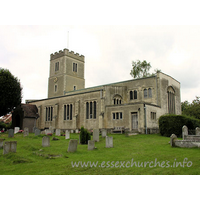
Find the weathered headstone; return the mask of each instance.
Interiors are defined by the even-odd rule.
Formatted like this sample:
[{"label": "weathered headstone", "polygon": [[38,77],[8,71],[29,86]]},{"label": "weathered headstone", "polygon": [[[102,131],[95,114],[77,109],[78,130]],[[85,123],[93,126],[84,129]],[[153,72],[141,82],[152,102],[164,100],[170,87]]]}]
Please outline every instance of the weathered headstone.
[{"label": "weathered headstone", "polygon": [[65,139],[70,139],[70,133],[67,129],[65,132]]},{"label": "weathered headstone", "polygon": [[93,132],[93,140],[97,142],[99,142],[99,129],[94,129]]},{"label": "weathered headstone", "polygon": [[42,145],[43,147],[47,147],[50,146],[50,138],[48,136],[44,136],[42,139]]},{"label": "weathered headstone", "polygon": [[28,136],[29,134],[29,128],[25,127],[24,130],[24,136]]},{"label": "weathered headstone", "polygon": [[41,131],[39,129],[35,129],[35,136],[36,136],[40,135]]},{"label": "weathered headstone", "polygon": [[102,137],[106,137],[107,135],[107,130],[106,129],[102,129]]},{"label": "weathered headstone", "polygon": [[78,140],[74,139],[72,139],[69,141],[68,152],[73,152],[77,151]]},{"label": "weathered headstone", "polygon": [[185,135],[188,135],[188,130],[187,126],[184,125],[182,128],[182,135],[183,141],[185,139]]},{"label": "weathered headstone", "polygon": [[3,146],[3,155],[8,154],[10,152],[16,152],[17,146],[17,141],[6,141]]},{"label": "weathered headstone", "polygon": [[9,129],[8,132],[8,137],[14,137],[14,130],[13,129]]},{"label": "weathered headstone", "polygon": [[113,137],[106,136],[106,148],[112,148],[113,146]]},{"label": "weathered headstone", "polygon": [[74,133],[74,130],[71,130],[71,133]]},{"label": "weathered headstone", "polygon": [[94,150],[95,148],[95,141],[93,140],[88,140],[88,150]]},{"label": "weathered headstone", "polygon": [[77,129],[76,128],[75,133],[79,133],[79,129]]},{"label": "weathered headstone", "polygon": [[52,126],[50,126],[49,129],[53,135],[54,132],[54,127]]},{"label": "weathered headstone", "polygon": [[200,135],[200,128],[198,127],[196,127],[195,131],[195,135]]},{"label": "weathered headstone", "polygon": [[5,139],[0,139],[0,149],[4,148],[3,147],[3,143]]},{"label": "weathered headstone", "polygon": [[170,137],[170,145],[173,147],[175,147],[175,141],[177,140],[177,136],[174,134],[173,133]]},{"label": "weathered headstone", "polygon": [[14,134],[18,133],[20,129],[19,127],[15,127],[14,130]]},{"label": "weathered headstone", "polygon": [[56,129],[56,136],[60,136],[60,129]]},{"label": "weathered headstone", "polygon": [[45,129],[45,133],[46,135],[50,133],[51,134],[52,133],[50,129]]},{"label": "weathered headstone", "polygon": [[35,131],[37,128],[35,125],[32,130],[33,133],[35,133]]}]

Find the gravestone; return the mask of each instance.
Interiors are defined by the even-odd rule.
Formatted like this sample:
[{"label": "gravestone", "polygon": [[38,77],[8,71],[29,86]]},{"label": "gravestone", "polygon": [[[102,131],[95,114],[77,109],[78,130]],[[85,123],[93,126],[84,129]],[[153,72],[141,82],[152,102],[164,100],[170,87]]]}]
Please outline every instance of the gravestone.
[{"label": "gravestone", "polygon": [[79,133],[79,129],[77,129],[76,128],[75,133]]},{"label": "gravestone", "polygon": [[94,129],[93,132],[93,140],[97,142],[99,142],[99,129]]},{"label": "gravestone", "polygon": [[33,133],[35,133],[35,130],[38,128],[34,126],[32,130]]},{"label": "gravestone", "polygon": [[69,141],[68,152],[73,152],[77,151],[78,140],[74,139],[72,139]]},{"label": "gravestone", "polygon": [[113,137],[110,137],[106,136],[106,148],[112,148],[113,146]]},{"label": "gravestone", "polygon": [[94,150],[95,148],[95,141],[93,140],[88,140],[88,150]]},{"label": "gravestone", "polygon": [[170,143],[171,147],[175,147],[175,141],[177,140],[177,136],[174,134],[173,133],[170,137]]},{"label": "gravestone", "polygon": [[35,129],[35,136],[36,136],[40,135],[41,131],[39,129]]},{"label": "gravestone", "polygon": [[49,129],[53,135],[54,132],[54,129],[51,125],[49,128]]},{"label": "gravestone", "polygon": [[195,135],[200,135],[200,128],[198,127],[196,127],[195,131]]},{"label": "gravestone", "polygon": [[24,130],[24,136],[28,136],[29,134],[29,128],[25,127]]},{"label": "gravestone", "polygon": [[0,149],[4,148],[3,147],[3,143],[5,139],[0,139]]},{"label": "gravestone", "polygon": [[71,133],[74,133],[74,130],[71,130]]},{"label": "gravestone", "polygon": [[45,133],[46,135],[50,133],[51,135],[52,133],[50,129],[45,129]]},{"label": "gravestone", "polygon": [[14,134],[18,133],[20,129],[19,127],[15,127],[14,130]]},{"label": "gravestone", "polygon": [[182,135],[183,141],[185,139],[185,135],[188,135],[188,130],[187,126],[184,125],[182,128]]},{"label": "gravestone", "polygon": [[3,155],[8,154],[10,152],[14,152],[15,154],[17,147],[17,141],[6,141],[3,146]]},{"label": "gravestone", "polygon": [[42,139],[42,145],[43,147],[47,147],[50,146],[50,138],[48,136],[44,136]]},{"label": "gravestone", "polygon": [[60,129],[56,129],[56,136],[60,136]]},{"label": "gravestone", "polygon": [[13,129],[9,129],[8,132],[8,137],[14,137],[14,130]]},{"label": "gravestone", "polygon": [[104,129],[102,131],[102,137],[106,137],[107,135],[107,131],[108,130]]},{"label": "gravestone", "polygon": [[65,132],[65,139],[70,139],[70,133],[67,129]]}]

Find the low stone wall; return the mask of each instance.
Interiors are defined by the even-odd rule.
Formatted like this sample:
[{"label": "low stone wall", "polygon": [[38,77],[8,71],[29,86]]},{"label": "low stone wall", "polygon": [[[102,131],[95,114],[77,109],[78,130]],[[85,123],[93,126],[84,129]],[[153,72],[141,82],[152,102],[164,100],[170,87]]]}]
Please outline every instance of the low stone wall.
[{"label": "low stone wall", "polygon": [[184,138],[185,140],[189,141],[200,142],[200,135],[185,135]]},{"label": "low stone wall", "polygon": [[192,148],[196,147],[200,148],[200,143],[199,142],[195,142],[186,140],[176,140],[175,139],[174,144],[176,147],[188,148]]}]

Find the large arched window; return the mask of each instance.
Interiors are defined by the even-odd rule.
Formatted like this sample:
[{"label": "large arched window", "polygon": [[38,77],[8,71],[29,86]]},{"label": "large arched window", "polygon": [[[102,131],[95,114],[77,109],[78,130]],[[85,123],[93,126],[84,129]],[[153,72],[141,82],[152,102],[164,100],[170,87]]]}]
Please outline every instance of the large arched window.
[{"label": "large arched window", "polygon": [[169,114],[175,114],[175,91],[173,87],[171,86],[167,88],[169,89],[167,91],[168,95],[168,110]]},{"label": "large arched window", "polygon": [[96,101],[92,101],[90,102],[86,102],[86,119],[96,119],[97,113],[97,102]]}]

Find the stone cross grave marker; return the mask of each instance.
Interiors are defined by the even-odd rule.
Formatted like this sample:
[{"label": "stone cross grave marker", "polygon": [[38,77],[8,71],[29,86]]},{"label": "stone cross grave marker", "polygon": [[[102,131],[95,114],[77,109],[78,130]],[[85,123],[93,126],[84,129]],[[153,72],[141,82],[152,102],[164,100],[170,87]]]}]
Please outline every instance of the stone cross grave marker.
[{"label": "stone cross grave marker", "polygon": [[68,152],[73,152],[77,151],[78,140],[74,139],[72,139],[69,141]]},{"label": "stone cross grave marker", "polygon": [[66,130],[65,133],[65,139],[70,139],[70,134],[69,130]]},{"label": "stone cross grave marker", "polygon": [[56,129],[56,136],[60,136],[60,129]]},{"label": "stone cross grave marker", "polygon": [[182,128],[182,135],[183,141],[185,139],[185,135],[188,135],[188,130],[187,126],[184,125]]},{"label": "stone cross grave marker", "polygon": [[46,136],[45,135],[42,139],[42,145],[43,147],[47,147],[50,146],[50,137]]},{"label": "stone cross grave marker", "polygon": [[102,137],[106,137],[107,135],[107,131],[108,130],[104,129],[102,131]]},{"label": "stone cross grave marker", "polygon": [[196,135],[200,135],[200,128],[198,127],[196,127],[195,132]]},{"label": "stone cross grave marker", "polygon": [[17,141],[6,141],[3,146],[3,155],[8,154],[10,152],[14,152],[15,154],[17,147]]},{"label": "stone cross grave marker", "polygon": [[39,129],[35,129],[35,136],[36,136],[40,135],[41,131]]},{"label": "stone cross grave marker", "polygon": [[18,133],[20,129],[19,127],[15,127],[14,130],[14,134]]},{"label": "stone cross grave marker", "polygon": [[113,148],[113,137],[106,136],[106,148]]},{"label": "stone cross grave marker", "polygon": [[0,139],[0,149],[4,148],[3,147],[3,143],[5,139]]},{"label": "stone cross grave marker", "polygon": [[8,132],[8,137],[14,137],[14,130],[13,129],[9,129]]},{"label": "stone cross grave marker", "polygon": [[28,136],[29,134],[29,128],[25,127],[24,130],[24,136]]},{"label": "stone cross grave marker", "polygon": [[95,141],[93,140],[88,140],[88,150],[94,150],[95,148]]},{"label": "stone cross grave marker", "polygon": [[99,129],[94,129],[93,132],[93,140],[97,142],[99,142]]}]

